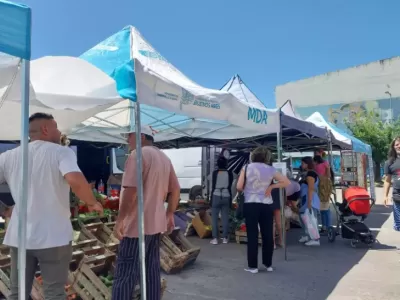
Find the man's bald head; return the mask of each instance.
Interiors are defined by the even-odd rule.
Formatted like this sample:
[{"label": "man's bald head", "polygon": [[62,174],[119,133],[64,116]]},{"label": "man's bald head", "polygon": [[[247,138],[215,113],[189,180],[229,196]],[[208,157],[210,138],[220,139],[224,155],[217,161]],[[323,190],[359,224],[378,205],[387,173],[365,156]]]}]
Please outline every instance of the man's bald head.
[{"label": "man's bald head", "polygon": [[52,115],[44,113],[36,113],[31,115],[29,119],[29,134],[31,141],[37,140],[41,140],[59,144],[60,140],[61,134],[57,127],[57,124]]}]

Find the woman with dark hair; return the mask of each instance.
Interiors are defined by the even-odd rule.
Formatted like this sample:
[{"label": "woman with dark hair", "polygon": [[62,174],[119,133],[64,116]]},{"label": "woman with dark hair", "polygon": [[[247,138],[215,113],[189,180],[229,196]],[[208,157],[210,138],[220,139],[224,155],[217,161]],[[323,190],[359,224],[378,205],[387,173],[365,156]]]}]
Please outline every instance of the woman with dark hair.
[{"label": "woman with dark hair", "polygon": [[212,188],[211,192],[212,198],[212,232],[213,238],[210,243],[214,245],[218,245],[219,223],[219,215],[221,211],[221,215],[223,228],[222,243],[227,244],[229,240],[229,215],[232,202],[231,186],[233,182],[233,173],[228,170],[227,160],[223,157],[220,157],[217,162],[217,170],[214,171],[212,175]]},{"label": "woman with dark hair", "polygon": [[384,168],[385,179],[384,180],[384,205],[386,206],[390,204],[389,195],[389,191],[392,184],[392,194],[393,205],[394,225],[394,230],[400,231],[400,136],[397,136],[392,142],[389,150],[388,159],[385,163]]},{"label": "woman with dark hair", "polygon": [[[273,272],[272,261],[274,248],[273,233],[273,202],[271,194],[274,189],[281,188],[285,188],[290,183],[287,177],[281,174],[273,167],[269,165],[271,156],[270,151],[265,147],[257,147],[251,154],[250,161],[252,162],[241,171],[237,185],[237,191],[243,191],[245,200],[243,209],[247,232],[247,253],[248,267],[244,270],[253,274],[258,273],[258,237],[260,228],[262,241],[262,262],[268,272]],[[272,183],[273,179],[276,183]]]},{"label": "woman with dark hair", "polygon": [[[301,199],[300,214],[306,213],[307,208],[316,218],[319,212],[320,206],[320,200],[318,194],[318,189],[319,179],[318,175],[315,170],[313,158],[308,156],[302,158],[302,162],[301,166],[306,172],[305,177],[300,183],[300,195]],[[319,239],[312,239],[301,217],[299,217],[305,231],[305,235],[298,241],[301,243],[305,243],[306,246],[319,246],[320,244]]]}]

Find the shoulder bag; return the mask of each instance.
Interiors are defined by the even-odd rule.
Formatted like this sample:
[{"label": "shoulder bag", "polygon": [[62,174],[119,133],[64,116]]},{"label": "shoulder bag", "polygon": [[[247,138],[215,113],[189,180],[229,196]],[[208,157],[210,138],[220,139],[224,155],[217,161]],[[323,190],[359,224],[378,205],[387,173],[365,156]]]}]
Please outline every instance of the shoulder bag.
[{"label": "shoulder bag", "polygon": [[246,185],[246,180],[247,174],[246,176],[247,170],[247,166],[249,165],[246,165],[244,171],[244,178],[243,191],[238,193],[236,200],[237,200],[237,208],[235,214],[236,219],[240,219],[239,220],[244,218],[244,204],[245,200],[244,193],[244,189]]}]

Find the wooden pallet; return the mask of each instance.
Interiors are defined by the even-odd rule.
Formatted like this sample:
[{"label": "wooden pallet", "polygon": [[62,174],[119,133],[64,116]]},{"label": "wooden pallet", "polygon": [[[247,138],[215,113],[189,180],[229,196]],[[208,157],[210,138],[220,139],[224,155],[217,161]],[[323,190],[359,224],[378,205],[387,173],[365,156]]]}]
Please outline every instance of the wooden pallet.
[{"label": "wooden pallet", "polygon": [[112,252],[116,253],[120,242],[119,241],[114,235],[112,229],[104,223],[100,222],[98,222],[89,224],[83,226],[83,229],[87,235],[90,235],[100,241],[100,243],[106,247],[106,248]]},{"label": "wooden pallet", "polygon": [[161,268],[168,274],[174,274],[179,272],[186,266],[194,263],[198,256],[200,252],[200,248],[192,245],[180,230],[181,229],[177,228],[169,235],[163,235],[160,244],[160,258]]},{"label": "wooden pallet", "polygon": [[[107,285],[102,281],[100,276],[114,275],[116,255],[113,255],[104,260],[100,263],[93,264],[94,261],[87,261],[82,264],[79,270],[69,275],[69,281],[72,282],[72,286],[77,292],[80,298],[84,300],[111,300],[112,292],[112,287]],[[140,300],[140,288],[138,284],[135,288],[135,295],[134,300]],[[161,281],[162,293],[163,293],[166,287],[166,282],[163,278]]]},{"label": "wooden pallet", "polygon": [[[238,244],[243,243],[247,243],[247,232],[241,231],[236,231],[235,234],[236,241]],[[258,243],[258,244],[262,245],[262,240],[260,235],[259,234]]]}]

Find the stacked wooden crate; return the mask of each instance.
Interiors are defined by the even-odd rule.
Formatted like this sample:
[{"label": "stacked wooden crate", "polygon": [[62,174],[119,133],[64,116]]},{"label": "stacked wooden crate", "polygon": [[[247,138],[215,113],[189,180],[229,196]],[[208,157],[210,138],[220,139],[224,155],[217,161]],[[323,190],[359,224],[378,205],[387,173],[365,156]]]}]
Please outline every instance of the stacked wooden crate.
[{"label": "stacked wooden crate", "polygon": [[[84,262],[77,271],[69,274],[69,280],[72,284],[72,288],[77,291],[77,293],[82,300],[111,300],[112,292],[112,287],[115,269],[115,264],[116,256],[114,254],[106,257],[95,257],[89,260],[84,260]],[[134,300],[140,300],[140,288],[138,284],[135,288],[135,293]],[[162,293],[164,293],[166,286],[166,280],[162,278],[161,283]]]},{"label": "stacked wooden crate", "polygon": [[91,223],[83,226],[82,230],[85,231],[86,235],[91,236],[99,241],[109,250],[114,253],[116,253],[119,245],[119,240],[114,236],[112,227],[105,225],[108,223],[98,222],[94,222],[96,223]]},{"label": "stacked wooden crate", "polygon": [[[10,290],[11,262],[11,258],[9,252],[10,249],[6,246],[2,245],[0,247],[0,291],[3,296],[7,298],[10,294]],[[32,300],[45,300],[44,296],[41,279],[40,269],[38,267],[33,284],[31,295]],[[72,259],[70,265],[70,272],[76,269],[84,257],[84,253],[81,251],[75,251],[72,256]],[[67,282],[66,287],[66,291],[68,299],[74,299],[76,294],[76,292]]]}]

